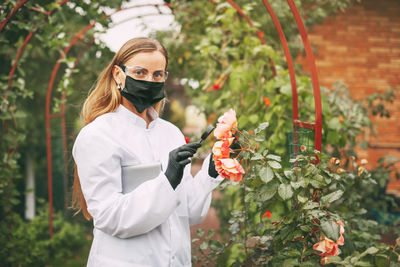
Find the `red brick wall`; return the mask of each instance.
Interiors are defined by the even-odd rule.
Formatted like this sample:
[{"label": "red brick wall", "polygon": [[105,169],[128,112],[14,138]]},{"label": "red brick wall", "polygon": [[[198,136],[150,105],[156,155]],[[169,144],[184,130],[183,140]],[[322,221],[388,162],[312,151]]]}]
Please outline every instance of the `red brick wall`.
[{"label": "red brick wall", "polygon": [[[371,166],[376,164],[377,159],[385,155],[391,155],[400,159],[400,55],[400,0],[363,0],[345,11],[327,19],[323,24],[315,27],[309,31],[309,38],[312,45],[316,48],[315,53],[317,68],[321,85],[330,88],[335,81],[343,81],[348,85],[352,96],[356,99],[365,99],[367,95],[377,92],[383,92],[387,89],[393,88],[397,97],[394,104],[386,106],[391,113],[391,118],[373,118],[373,122],[379,132],[376,138],[367,132],[366,137],[370,143],[370,148],[365,151],[359,151],[359,157],[367,158]],[[390,182],[387,191],[400,196],[400,182]],[[307,70],[307,64],[304,57],[299,57],[297,61]],[[400,172],[400,162],[396,166]]]}]

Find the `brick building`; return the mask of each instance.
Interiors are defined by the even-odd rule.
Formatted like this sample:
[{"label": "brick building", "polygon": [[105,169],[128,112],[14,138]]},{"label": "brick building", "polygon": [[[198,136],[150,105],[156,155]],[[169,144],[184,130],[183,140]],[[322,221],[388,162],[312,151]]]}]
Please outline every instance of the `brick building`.
[{"label": "brick building", "polygon": [[[337,81],[343,81],[349,86],[350,92],[354,99],[360,100],[375,92],[382,93],[392,87],[396,95],[394,103],[385,107],[391,112],[391,118],[372,118],[374,124],[378,131],[378,135],[365,134],[370,144],[369,149],[357,151],[360,157],[367,159],[372,167],[380,157],[387,155],[396,157],[400,160],[400,42],[400,0],[382,0],[378,1],[368,0],[364,0],[355,4],[344,12],[339,12],[336,16],[328,18],[321,24],[308,31],[310,41],[315,50],[315,55],[320,84],[332,89],[332,84]],[[400,197],[400,181],[394,181],[389,183],[386,191]],[[305,57],[300,57],[296,60],[307,70],[307,65]],[[400,161],[395,165],[400,172]]]}]

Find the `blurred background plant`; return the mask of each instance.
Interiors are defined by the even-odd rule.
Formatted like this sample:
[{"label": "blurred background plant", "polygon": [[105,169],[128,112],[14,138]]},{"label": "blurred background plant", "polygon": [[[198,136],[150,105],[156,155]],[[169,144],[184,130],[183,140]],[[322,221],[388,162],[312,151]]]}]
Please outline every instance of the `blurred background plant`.
[{"label": "blurred background plant", "polygon": [[[54,236],[49,238],[48,212],[44,210],[49,206],[38,200],[43,199],[48,200],[46,146],[45,109],[46,90],[57,60],[61,63],[59,72],[55,79],[51,110],[52,114],[60,114],[60,104],[68,99],[68,112],[66,112],[66,123],[67,139],[70,151],[75,132],[79,125],[79,113],[81,102],[96,79],[99,72],[113,55],[110,49],[93,37],[102,31],[102,27],[93,27],[84,35],[78,36],[77,43],[65,56],[64,51],[75,35],[94,21],[106,28],[112,20],[105,18],[105,8],[117,8],[121,6],[122,1],[63,1],[41,0],[43,1],[3,1],[0,5],[0,21],[4,27],[0,33],[0,144],[1,148],[0,177],[0,244],[0,266],[60,266],[78,254],[81,248],[88,243],[87,238],[91,226],[78,218],[74,218],[68,208],[70,204],[70,192],[69,188],[72,183],[72,163],[70,158],[65,167],[61,134],[61,116],[51,119],[53,163],[53,178],[54,207],[57,212],[54,218]],[[26,197],[33,191],[35,198],[31,206],[38,206],[36,213],[26,216]],[[34,189],[29,188],[26,177],[33,177]],[[17,6],[21,6],[12,17],[8,17]],[[66,169],[70,171],[70,177],[64,175]],[[63,92],[67,98],[60,101]],[[87,258],[87,253],[83,260],[83,265]],[[79,62],[79,66],[74,65]]]}]

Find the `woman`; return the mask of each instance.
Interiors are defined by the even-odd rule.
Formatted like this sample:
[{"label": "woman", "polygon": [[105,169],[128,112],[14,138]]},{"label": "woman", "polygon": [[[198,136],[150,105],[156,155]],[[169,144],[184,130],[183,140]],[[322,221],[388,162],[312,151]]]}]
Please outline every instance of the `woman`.
[{"label": "woman", "polygon": [[[94,237],[87,266],[106,267],[142,266],[191,266],[190,226],[200,223],[205,218],[211,202],[211,192],[221,181],[209,156],[194,179],[190,173],[190,159],[201,145],[199,142],[187,144],[180,130],[172,124],[158,117],[160,111],[164,103],[164,82],[167,77],[168,56],[164,47],[157,40],[146,38],[134,38],[125,43],[99,77],[97,85],[86,100],[82,110],[82,115],[85,125],[77,136],[72,152],[76,165],[76,172],[73,191],[73,207],[80,209],[87,219],[93,218],[94,228]],[[155,178],[142,183],[132,191],[122,194],[121,171],[124,166],[143,166],[158,162],[161,166],[161,170]]]}]

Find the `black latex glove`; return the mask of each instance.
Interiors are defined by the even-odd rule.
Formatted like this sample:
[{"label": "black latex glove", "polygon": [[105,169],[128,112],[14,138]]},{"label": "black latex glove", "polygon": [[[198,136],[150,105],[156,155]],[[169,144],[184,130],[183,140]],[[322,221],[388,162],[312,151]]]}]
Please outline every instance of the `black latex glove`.
[{"label": "black latex glove", "polygon": [[232,136],[235,138],[230,146],[231,151],[230,156],[232,158],[236,158],[238,154],[239,154],[242,147],[240,145],[239,141],[238,141],[236,136],[234,135]]},{"label": "black latex glove", "polygon": [[[219,175],[215,168],[215,164],[213,158],[213,153],[211,153],[210,158],[208,173],[211,177],[215,178]],[[237,156],[239,152],[237,150],[240,149],[241,149],[241,147],[235,136],[232,136],[235,138],[230,146],[231,151],[232,150],[236,150],[237,151],[234,151],[230,153],[230,157],[235,157]]]},{"label": "black latex glove", "polygon": [[208,172],[209,176],[214,177],[212,178],[216,178],[219,175],[215,168],[215,164],[213,158],[213,153],[211,153],[210,158]]},{"label": "black latex glove", "polygon": [[184,167],[192,161],[189,158],[193,156],[201,145],[199,142],[192,142],[194,143],[189,143],[181,146],[174,150],[169,153],[169,160],[167,170],[164,172],[174,190],[180,183],[182,179],[183,175]]}]

